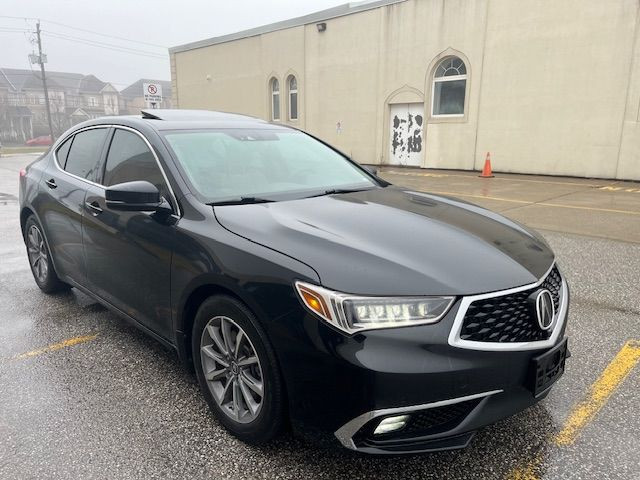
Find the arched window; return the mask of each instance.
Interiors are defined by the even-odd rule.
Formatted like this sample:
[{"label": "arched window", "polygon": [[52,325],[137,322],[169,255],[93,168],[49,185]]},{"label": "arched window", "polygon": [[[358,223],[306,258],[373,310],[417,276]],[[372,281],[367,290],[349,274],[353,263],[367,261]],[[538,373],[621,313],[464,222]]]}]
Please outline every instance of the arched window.
[{"label": "arched window", "polygon": [[271,118],[274,122],[280,120],[280,101],[279,82],[277,78],[272,78],[270,82],[271,106]]},{"label": "arched window", "polygon": [[453,56],[443,59],[437,66],[434,73],[432,95],[432,116],[436,117],[457,116],[464,116],[465,96],[467,76],[466,67],[463,61],[458,57]]},{"label": "arched window", "polygon": [[288,78],[288,116],[289,120],[298,120],[298,96],[297,81],[295,75],[290,75]]}]

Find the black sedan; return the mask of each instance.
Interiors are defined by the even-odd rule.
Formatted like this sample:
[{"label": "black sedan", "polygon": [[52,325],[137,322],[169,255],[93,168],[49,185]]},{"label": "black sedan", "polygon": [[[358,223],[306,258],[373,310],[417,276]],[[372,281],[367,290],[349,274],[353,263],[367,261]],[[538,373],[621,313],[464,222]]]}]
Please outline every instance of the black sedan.
[{"label": "black sedan", "polygon": [[564,369],[567,352],[565,332],[570,294],[549,247],[539,235],[495,213],[457,199],[407,190],[389,184],[327,144],[299,130],[240,115],[198,111],[153,110],[136,117],[110,117],[79,124],[60,137],[49,151],[20,172],[21,225],[34,278],[41,291],[51,293],[72,287],[81,290],[171,348],[189,368],[194,368],[205,398],[220,422],[239,439],[256,444],[270,440],[286,427],[311,438],[368,453],[405,453],[466,447],[478,428],[524,409],[545,397]]}]

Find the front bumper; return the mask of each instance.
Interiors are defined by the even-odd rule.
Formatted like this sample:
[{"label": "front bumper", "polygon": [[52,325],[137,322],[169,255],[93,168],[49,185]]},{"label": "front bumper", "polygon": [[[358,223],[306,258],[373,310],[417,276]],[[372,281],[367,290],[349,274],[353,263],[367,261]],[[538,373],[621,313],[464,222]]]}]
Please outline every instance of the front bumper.
[{"label": "front bumper", "polygon": [[[503,392],[499,390],[494,390],[464,397],[440,401],[422,405],[381,409],[365,413],[348,422],[335,432],[335,436],[346,448],[363,451],[370,453],[381,453],[397,450],[422,451],[426,448],[436,449],[445,443],[447,447],[456,446],[465,447],[471,437],[466,435],[457,435],[465,430],[460,425],[468,418],[493,396]],[[404,416],[421,415],[427,411],[455,409],[461,414],[460,419],[456,421],[457,425],[452,425],[439,435],[435,433],[428,435],[413,435],[409,437],[403,435],[402,430],[382,435],[378,439],[371,435],[374,427],[382,419],[400,415]],[[432,422],[431,429],[443,422]],[[472,408],[460,408],[459,405],[468,405]]]},{"label": "front bumper", "polygon": [[[463,301],[459,299],[449,313],[438,324],[363,332],[349,337],[336,331],[309,313],[305,313],[301,323],[300,318],[279,319],[273,337],[287,387],[291,422],[296,432],[315,441],[335,444],[366,453],[411,453],[461,448],[468,444],[477,429],[528,408],[546,396],[548,391],[535,398],[529,387],[532,359],[561,342],[564,337],[569,300],[569,291],[563,280],[564,299],[554,332],[553,346],[549,342],[539,349],[532,343],[521,349],[483,350],[450,345],[449,338]],[[418,426],[388,435],[373,435],[373,430],[381,418],[406,413],[421,420]]]},{"label": "front bumper", "polygon": [[[420,405],[377,410],[363,414],[348,422],[335,432],[336,437],[344,447],[369,454],[393,454],[429,452],[463,448],[467,446],[475,434],[477,429],[519,412],[527,408],[548,395],[548,390],[535,399],[529,391],[523,388],[506,392],[497,390]],[[383,435],[372,435],[373,430],[381,419],[394,415],[423,416],[426,412],[441,411],[431,416],[428,426],[421,422],[421,430],[412,429],[408,433],[404,429],[397,432]],[[454,410],[454,415],[446,415],[447,410]],[[439,418],[446,419],[439,422]]]}]

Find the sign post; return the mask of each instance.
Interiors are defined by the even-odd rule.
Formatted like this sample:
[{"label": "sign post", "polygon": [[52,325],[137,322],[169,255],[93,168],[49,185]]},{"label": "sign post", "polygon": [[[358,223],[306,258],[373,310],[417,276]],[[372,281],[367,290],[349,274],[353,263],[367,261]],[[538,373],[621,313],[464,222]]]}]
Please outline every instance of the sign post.
[{"label": "sign post", "polygon": [[143,92],[144,100],[148,103],[150,107],[154,109],[159,108],[158,106],[162,101],[162,85],[154,83],[143,83]]}]

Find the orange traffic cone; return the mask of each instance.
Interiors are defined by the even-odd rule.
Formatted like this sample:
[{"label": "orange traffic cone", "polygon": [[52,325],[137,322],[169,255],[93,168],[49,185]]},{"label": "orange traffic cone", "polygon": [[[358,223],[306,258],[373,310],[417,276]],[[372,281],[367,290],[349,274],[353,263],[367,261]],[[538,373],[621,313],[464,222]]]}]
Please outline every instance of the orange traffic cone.
[{"label": "orange traffic cone", "polygon": [[487,153],[483,170],[480,176],[482,178],[492,178],[495,176],[492,174],[491,163],[490,152],[487,152]]}]

